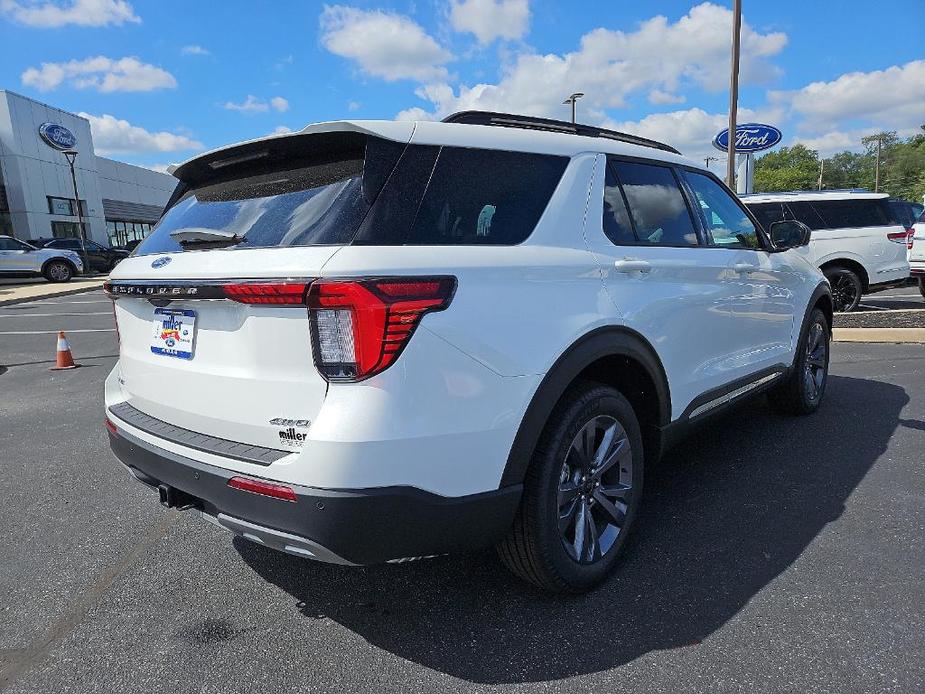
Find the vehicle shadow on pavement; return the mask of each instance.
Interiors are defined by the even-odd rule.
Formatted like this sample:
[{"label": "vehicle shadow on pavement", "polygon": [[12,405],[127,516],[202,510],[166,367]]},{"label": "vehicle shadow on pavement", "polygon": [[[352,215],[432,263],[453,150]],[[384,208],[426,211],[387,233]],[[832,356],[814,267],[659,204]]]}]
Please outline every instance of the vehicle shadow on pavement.
[{"label": "vehicle shadow on pavement", "polygon": [[646,497],[621,566],[601,587],[587,595],[558,597],[544,594],[511,577],[491,552],[396,565],[348,568],[319,564],[274,552],[236,537],[233,543],[242,557],[259,575],[294,596],[297,608],[308,618],[330,618],[375,646],[420,665],[475,683],[513,683],[551,680],[612,669],[652,651],[694,645],[711,635],[797,559],[827,524],[839,517],[850,494],[887,447],[908,397],[901,387],[877,381],[830,376],[825,404],[813,417],[791,418],[774,415],[763,399],[721,415],[668,455],[647,481]]}]

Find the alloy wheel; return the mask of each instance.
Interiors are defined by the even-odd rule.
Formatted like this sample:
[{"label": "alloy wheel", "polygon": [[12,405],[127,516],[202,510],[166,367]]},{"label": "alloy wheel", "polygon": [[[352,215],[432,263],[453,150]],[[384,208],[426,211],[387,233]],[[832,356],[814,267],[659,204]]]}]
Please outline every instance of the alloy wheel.
[{"label": "alloy wheel", "polygon": [[804,365],[804,371],[803,378],[806,395],[811,402],[815,402],[819,398],[825,383],[827,372],[827,360],[828,343],[825,337],[825,329],[819,322],[811,324],[807,338]]},{"label": "alloy wheel", "polygon": [[568,449],[561,467],[558,489],[558,521],[560,538],[569,556],[580,564],[593,564],[610,552],[626,523],[627,515],[635,493],[632,484],[633,471],[632,450],[626,431],[614,417],[600,415],[589,421],[580,429]]},{"label": "alloy wheel", "polygon": [[60,281],[67,280],[69,273],[68,268],[62,263],[53,263],[49,268],[49,274],[53,280]]},{"label": "alloy wheel", "polygon": [[840,274],[836,278],[832,286],[832,293],[834,308],[835,312],[846,312],[856,305],[858,298],[859,290],[851,275],[847,274]]}]

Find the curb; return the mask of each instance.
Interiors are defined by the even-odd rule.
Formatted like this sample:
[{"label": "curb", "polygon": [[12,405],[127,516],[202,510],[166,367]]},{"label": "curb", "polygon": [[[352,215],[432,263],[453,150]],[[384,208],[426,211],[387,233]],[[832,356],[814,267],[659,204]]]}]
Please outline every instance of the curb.
[{"label": "curb", "polygon": [[925,328],[833,328],[833,341],[838,342],[871,343],[902,343],[925,344]]},{"label": "curb", "polygon": [[32,296],[9,299],[0,299],[0,306],[8,306],[57,297],[69,296],[99,290],[102,286],[102,281],[99,285],[85,286],[52,293]]}]

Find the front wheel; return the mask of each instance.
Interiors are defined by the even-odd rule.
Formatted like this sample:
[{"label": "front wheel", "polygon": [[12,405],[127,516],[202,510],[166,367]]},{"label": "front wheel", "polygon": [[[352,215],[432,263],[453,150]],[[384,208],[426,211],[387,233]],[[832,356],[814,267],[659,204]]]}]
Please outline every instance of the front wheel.
[{"label": "front wheel", "polygon": [[833,307],[835,312],[850,312],[856,309],[862,297],[863,287],[860,277],[853,270],[843,267],[835,267],[826,270],[824,274],[830,283],[832,290]]},{"label": "front wheel", "polygon": [[571,389],[557,406],[546,425],[527,472],[522,501],[511,530],[498,549],[502,561],[518,576],[550,592],[583,592],[593,587],[605,577],[619,559],[641,498],[644,460],[640,427],[631,405],[617,389],[594,383],[581,383]]},{"label": "front wheel", "polygon": [[52,261],[45,267],[44,274],[45,278],[50,282],[55,283],[62,283],[70,281],[73,275],[72,267],[66,261]]},{"label": "front wheel", "polygon": [[820,405],[826,388],[830,351],[830,330],[825,314],[818,308],[813,310],[808,324],[802,334],[792,372],[785,381],[770,392],[769,399],[773,407],[782,413],[800,415],[813,413]]}]

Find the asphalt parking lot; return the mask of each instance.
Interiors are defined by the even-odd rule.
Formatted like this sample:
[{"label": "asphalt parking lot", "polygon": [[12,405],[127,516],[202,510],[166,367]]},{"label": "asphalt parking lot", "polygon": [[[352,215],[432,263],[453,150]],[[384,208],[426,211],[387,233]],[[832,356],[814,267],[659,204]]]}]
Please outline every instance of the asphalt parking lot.
[{"label": "asphalt parking lot", "polygon": [[[102,382],[115,361],[117,348],[109,301],[96,292],[0,308],[0,592],[0,690],[21,693],[47,692],[544,691],[768,691],[925,692],[925,345],[835,344],[827,400],[816,416],[794,419],[773,415],[761,399],[715,421],[673,452],[648,480],[645,503],[621,569],[599,589],[585,597],[555,598],[539,593],[509,576],[490,552],[395,566],[345,570],[267,551],[209,525],[190,513],[167,511],[113,461],[102,423]],[[80,370],[49,372],[57,329],[67,330]]]}]

